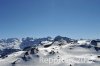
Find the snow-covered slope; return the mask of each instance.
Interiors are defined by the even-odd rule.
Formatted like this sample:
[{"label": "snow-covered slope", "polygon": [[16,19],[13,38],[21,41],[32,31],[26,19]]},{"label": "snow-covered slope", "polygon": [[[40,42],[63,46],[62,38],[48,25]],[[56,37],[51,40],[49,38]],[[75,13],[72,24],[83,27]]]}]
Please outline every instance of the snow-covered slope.
[{"label": "snow-covered slope", "polygon": [[20,49],[20,46],[18,46],[22,43],[21,42],[19,39],[15,38],[10,38],[8,39],[4,39],[0,40],[0,50],[6,49],[9,48],[16,49]]},{"label": "snow-covered slope", "polygon": [[[100,66],[100,48],[95,46],[93,46],[89,43],[87,43],[87,40],[83,41],[75,42],[77,41],[73,42],[72,42],[70,38],[68,38],[59,36],[57,37],[53,40],[49,40],[48,38],[42,38],[36,39],[34,40],[33,38],[29,38],[29,37],[25,39],[24,39],[21,41],[14,39],[10,39],[5,41],[5,40],[0,41],[0,47],[1,51],[4,50],[3,53],[6,53],[6,50],[9,52],[8,48],[9,49],[11,49],[10,52],[11,51],[15,51],[9,54],[4,55],[0,56],[0,66]],[[17,51],[13,50],[12,49],[21,49]],[[35,43],[35,47],[34,45]]]},{"label": "snow-covered slope", "polygon": [[100,60],[99,53],[97,52],[93,49],[88,49],[81,47],[80,47],[76,45],[68,44],[64,45],[66,44],[59,46],[60,45],[55,45],[55,44],[47,48],[42,47],[42,45],[38,47],[38,46],[34,48],[35,47],[29,49],[31,50],[28,51],[21,51],[13,53],[9,55],[8,56],[8,57],[4,59],[0,59],[0,66],[100,66]]}]

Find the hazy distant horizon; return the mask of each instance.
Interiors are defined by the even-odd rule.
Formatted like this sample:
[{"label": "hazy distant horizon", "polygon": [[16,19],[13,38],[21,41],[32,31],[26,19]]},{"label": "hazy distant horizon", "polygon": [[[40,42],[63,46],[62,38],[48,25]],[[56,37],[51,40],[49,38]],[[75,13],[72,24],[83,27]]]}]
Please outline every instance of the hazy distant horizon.
[{"label": "hazy distant horizon", "polygon": [[53,39],[57,36],[67,37],[72,39],[81,40],[79,39],[89,40],[87,39],[91,40],[100,39],[100,38],[84,38],[80,37],[82,38],[76,38],[75,36],[75,38],[67,36],[57,35],[55,36],[46,36],[40,37],[32,36],[28,36],[20,37],[22,36],[18,37],[10,37],[0,38],[0,40],[5,39],[16,38],[22,40],[20,39],[29,37],[34,39],[43,38],[51,37]]}]

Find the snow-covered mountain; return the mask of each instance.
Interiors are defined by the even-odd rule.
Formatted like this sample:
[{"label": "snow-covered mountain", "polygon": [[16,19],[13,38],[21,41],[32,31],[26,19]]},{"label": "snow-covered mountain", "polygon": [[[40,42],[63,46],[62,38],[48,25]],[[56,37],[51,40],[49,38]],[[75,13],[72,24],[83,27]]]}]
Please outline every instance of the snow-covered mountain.
[{"label": "snow-covered mountain", "polygon": [[21,41],[19,39],[15,38],[9,38],[7,39],[1,39],[0,42],[0,50],[6,49],[9,48],[16,49],[20,49],[19,44],[20,46]]},{"label": "snow-covered mountain", "polygon": [[[0,66],[100,66],[100,48],[97,44],[96,46],[95,43],[98,44],[99,41],[95,40],[76,40],[66,37],[58,36],[53,39],[49,37],[45,38],[34,39],[29,37],[25,38],[24,38],[21,40],[13,38],[14,39],[6,40],[0,40],[0,47],[1,45],[0,50],[2,52],[1,55],[0,62]],[[6,53],[8,50],[8,54],[2,55],[2,53]]]}]

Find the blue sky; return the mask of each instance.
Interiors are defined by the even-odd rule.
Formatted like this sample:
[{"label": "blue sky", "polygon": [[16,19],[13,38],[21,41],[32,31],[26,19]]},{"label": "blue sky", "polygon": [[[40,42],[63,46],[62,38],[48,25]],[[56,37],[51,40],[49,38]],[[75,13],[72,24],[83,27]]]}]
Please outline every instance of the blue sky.
[{"label": "blue sky", "polygon": [[31,37],[39,37],[54,36],[58,35],[67,36],[73,38],[100,38],[100,0],[0,0],[0,38],[3,38],[18,37],[18,38],[30,36]]}]

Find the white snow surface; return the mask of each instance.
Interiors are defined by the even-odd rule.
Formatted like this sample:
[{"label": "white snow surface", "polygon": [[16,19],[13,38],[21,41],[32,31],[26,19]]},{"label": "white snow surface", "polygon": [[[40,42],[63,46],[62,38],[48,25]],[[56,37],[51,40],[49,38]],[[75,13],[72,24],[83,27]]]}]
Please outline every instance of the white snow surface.
[{"label": "white snow surface", "polygon": [[[83,48],[73,44],[74,45],[70,44],[66,44],[61,46],[55,45],[53,45],[47,48],[45,48],[41,46],[38,47],[39,51],[39,52],[35,54],[31,54],[27,55],[31,58],[29,61],[24,61],[20,58],[24,56],[24,53],[27,51],[21,51],[13,53],[7,56],[9,57],[2,59],[0,57],[0,66],[100,66],[100,58],[97,57],[100,55],[100,54],[93,49],[89,49]],[[50,54],[51,50],[52,51],[56,52],[54,54]],[[16,64],[11,64],[15,61],[16,61],[17,60]],[[39,57],[36,57],[36,55],[39,55]],[[48,43],[47,41],[46,43]]]}]

